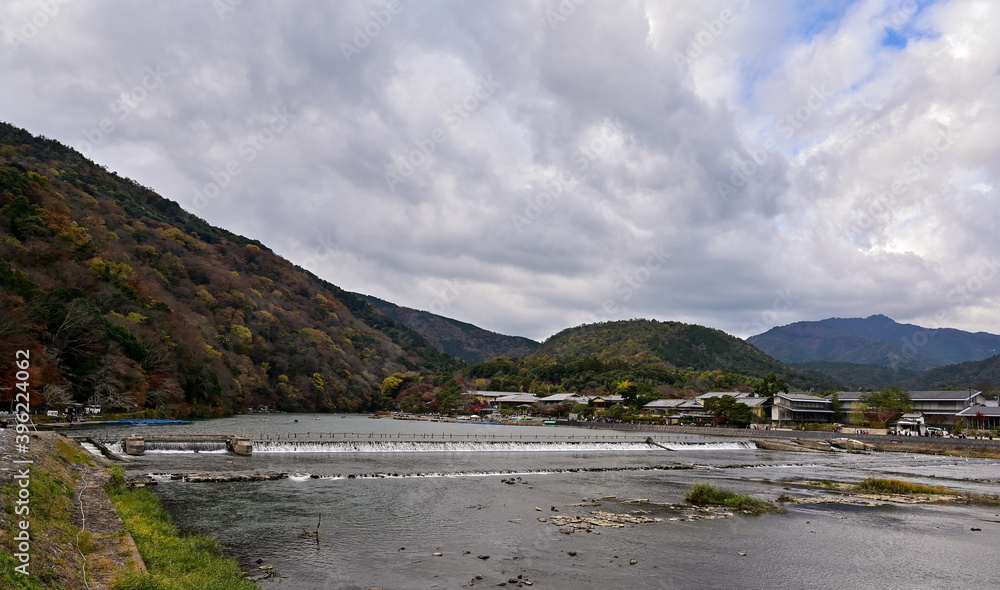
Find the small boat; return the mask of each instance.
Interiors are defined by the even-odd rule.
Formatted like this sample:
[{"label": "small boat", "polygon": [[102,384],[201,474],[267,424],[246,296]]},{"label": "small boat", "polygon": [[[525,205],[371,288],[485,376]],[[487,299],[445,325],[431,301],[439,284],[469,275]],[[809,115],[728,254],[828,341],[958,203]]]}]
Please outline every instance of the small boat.
[{"label": "small boat", "polygon": [[151,425],[174,424],[191,424],[190,421],[170,419],[126,419],[122,420],[102,422],[103,424],[110,425],[121,425],[142,426]]},{"label": "small boat", "polygon": [[376,414],[372,414],[372,415],[367,416],[372,419],[379,419],[382,417]]}]

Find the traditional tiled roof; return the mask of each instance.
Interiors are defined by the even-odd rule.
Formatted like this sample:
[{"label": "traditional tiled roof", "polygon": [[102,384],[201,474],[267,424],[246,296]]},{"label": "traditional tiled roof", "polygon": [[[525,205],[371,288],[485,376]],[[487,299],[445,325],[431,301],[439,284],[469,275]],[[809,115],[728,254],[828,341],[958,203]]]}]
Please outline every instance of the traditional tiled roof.
[{"label": "traditional tiled roof", "polygon": [[[963,401],[971,398],[981,393],[975,390],[971,391],[967,390],[942,390],[938,391],[908,391],[911,401]],[[855,401],[872,392],[853,391],[855,392],[837,392],[838,398],[842,401]]]},{"label": "traditional tiled roof", "polygon": [[540,402],[547,403],[561,402],[569,400],[585,400],[585,398],[576,393],[560,393],[538,398]]},{"label": "traditional tiled roof", "polygon": [[742,392],[734,391],[715,391],[713,392],[709,392],[699,395],[696,399],[702,400],[711,398],[720,397],[727,395],[740,399],[751,396],[751,394]]},{"label": "traditional tiled roof", "polygon": [[533,404],[538,402],[539,398],[533,394],[519,393],[521,394],[509,394],[503,397],[498,397],[494,400],[496,403]]},{"label": "traditional tiled roof", "polygon": [[957,413],[956,416],[969,417],[973,417],[978,413],[988,417],[1000,417],[1000,407],[988,406],[981,406],[977,405],[968,407]]},{"label": "traditional tiled roof", "polygon": [[492,397],[496,398],[519,394],[517,392],[509,392],[489,391],[485,391],[472,390],[464,392],[467,395],[472,395],[484,397]]},{"label": "traditional tiled roof", "polygon": [[774,397],[781,397],[790,400],[798,400],[816,402],[822,402],[829,403],[830,399],[814,395],[808,392],[783,392],[775,395]]},{"label": "traditional tiled roof", "polygon": [[694,400],[688,399],[658,399],[650,402],[644,405],[642,409],[681,409],[685,408],[694,409],[699,409],[703,406]]}]

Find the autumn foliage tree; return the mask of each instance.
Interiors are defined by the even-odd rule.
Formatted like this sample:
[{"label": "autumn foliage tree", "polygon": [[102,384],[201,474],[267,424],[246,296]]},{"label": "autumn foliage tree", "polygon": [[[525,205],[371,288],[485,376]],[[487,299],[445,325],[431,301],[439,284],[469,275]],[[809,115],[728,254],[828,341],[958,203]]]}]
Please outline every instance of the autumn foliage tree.
[{"label": "autumn foliage tree", "polygon": [[912,402],[908,392],[904,389],[897,387],[892,387],[876,392],[872,392],[861,396],[859,400],[873,421],[885,425],[893,421],[903,414],[911,410]]}]

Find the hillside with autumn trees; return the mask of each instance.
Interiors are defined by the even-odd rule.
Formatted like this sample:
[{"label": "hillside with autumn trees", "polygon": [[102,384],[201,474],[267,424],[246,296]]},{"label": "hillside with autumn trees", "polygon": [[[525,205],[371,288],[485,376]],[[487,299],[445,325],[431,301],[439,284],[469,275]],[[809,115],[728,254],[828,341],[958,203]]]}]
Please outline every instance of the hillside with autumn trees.
[{"label": "hillside with autumn trees", "polygon": [[564,330],[542,343],[493,333],[462,322],[346,291],[277,256],[262,243],[213,226],[150,189],[104,168],[58,142],[0,123],[0,402],[13,398],[15,350],[30,351],[32,402],[39,409],[76,401],[118,412],[143,412],[181,417],[225,415],[258,406],[289,411],[368,411],[379,409],[446,412],[470,409],[460,393],[473,388],[548,393],[571,391],[625,395],[643,399],[733,388],[757,389],[766,375],[778,374],[794,387],[828,389],[836,384],[789,368],[745,342],[714,329],[675,322],[636,320],[586,325]]},{"label": "hillside with autumn trees", "polygon": [[538,357],[563,364],[584,359],[591,359],[605,364],[617,363],[635,367],[656,367],[657,371],[686,377],[698,373],[731,375],[715,378],[717,388],[727,388],[742,381],[751,381],[771,373],[782,375],[793,387],[823,389],[834,388],[838,385],[832,380],[800,371],[784,364],[743,340],[716,329],[682,322],[635,319],[587,324],[563,330],[544,341],[533,354]]},{"label": "hillside with autumn trees", "polygon": [[393,374],[415,376],[454,369],[462,363],[438,350],[412,329],[378,311],[368,302],[317,277],[273,253],[263,244],[212,226],[152,191],[97,164],[59,143],[0,122],[0,400],[12,397],[14,350],[30,350],[34,404],[57,406],[73,400],[119,411],[159,409],[180,417],[222,415],[260,405],[292,411],[357,411],[377,408],[384,379]]},{"label": "hillside with autumn trees", "polygon": [[538,347],[539,343],[524,337],[509,336],[486,330],[471,324],[442,316],[429,312],[396,305],[375,297],[361,296],[380,311],[418,332],[442,352],[458,358],[471,365],[502,356],[519,358],[530,355]]}]

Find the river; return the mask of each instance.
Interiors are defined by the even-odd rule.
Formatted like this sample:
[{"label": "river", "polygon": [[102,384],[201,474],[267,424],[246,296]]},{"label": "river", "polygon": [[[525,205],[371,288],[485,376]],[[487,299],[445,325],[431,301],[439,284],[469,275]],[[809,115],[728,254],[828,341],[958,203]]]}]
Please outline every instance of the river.
[{"label": "river", "polygon": [[[1000,492],[1000,461],[899,453],[815,454],[758,450],[746,439],[564,428],[379,420],[358,416],[273,414],[240,416],[185,425],[135,428],[107,426],[74,426],[74,434],[91,434],[110,440],[129,433],[207,433],[244,435],[256,440],[252,457],[239,457],[204,446],[153,449],[126,465],[130,474],[155,474],[160,483],[154,489],[183,530],[216,536],[249,573],[262,564],[273,566],[278,575],[258,582],[263,589],[402,589],[516,586],[528,580],[533,587],[581,590],[631,588],[880,588],[989,588],[995,584],[992,557],[1000,539],[1000,507],[879,502],[872,506],[788,502],[786,514],[720,517],[654,504],[683,502],[684,494],[699,482],[773,501],[781,494],[804,500],[836,493],[795,483],[803,479],[853,483],[875,476],[950,487],[965,492]],[[290,478],[260,482],[190,483],[170,480],[169,473],[256,473],[269,471],[289,472]],[[598,511],[660,520],[616,528],[595,526],[570,533],[558,517],[591,517]],[[643,442],[649,436],[672,450],[651,447]],[[318,539],[301,533],[315,530],[320,519]]]}]

